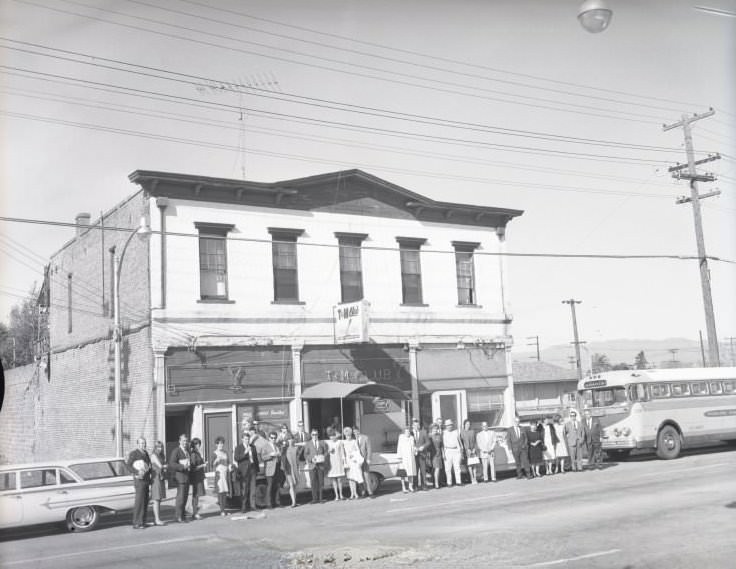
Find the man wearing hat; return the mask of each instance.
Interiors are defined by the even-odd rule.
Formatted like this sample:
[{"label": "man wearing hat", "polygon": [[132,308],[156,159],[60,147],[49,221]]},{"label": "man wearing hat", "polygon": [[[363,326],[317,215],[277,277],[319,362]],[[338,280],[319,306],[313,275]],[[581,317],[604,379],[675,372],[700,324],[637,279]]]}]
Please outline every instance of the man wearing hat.
[{"label": "man wearing hat", "polygon": [[456,429],[452,419],[447,419],[444,423],[443,442],[445,469],[448,487],[453,486],[453,471],[455,478],[455,483],[462,486],[461,475],[461,462],[463,451],[462,440],[459,433]]},{"label": "man wearing hat", "polygon": [[416,457],[417,479],[416,488],[422,490],[427,490],[426,476],[427,468],[427,453],[430,442],[428,434],[426,430],[422,428],[419,419],[415,417],[412,420],[412,432],[415,442],[415,447],[417,452]]}]

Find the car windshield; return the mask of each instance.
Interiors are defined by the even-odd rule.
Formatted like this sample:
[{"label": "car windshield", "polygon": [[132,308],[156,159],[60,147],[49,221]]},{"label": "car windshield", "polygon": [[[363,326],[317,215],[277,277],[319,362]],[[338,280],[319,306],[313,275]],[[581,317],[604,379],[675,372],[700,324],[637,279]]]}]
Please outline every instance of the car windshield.
[{"label": "car windshield", "polygon": [[98,479],[131,475],[123,460],[114,460],[112,461],[103,461],[83,463],[72,465],[69,468],[84,480],[94,480]]}]

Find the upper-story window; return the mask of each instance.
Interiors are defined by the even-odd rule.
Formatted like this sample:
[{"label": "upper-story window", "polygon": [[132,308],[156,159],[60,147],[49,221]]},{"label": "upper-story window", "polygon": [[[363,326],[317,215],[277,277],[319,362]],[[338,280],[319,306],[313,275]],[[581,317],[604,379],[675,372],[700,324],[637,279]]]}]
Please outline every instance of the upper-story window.
[{"label": "upper-story window", "polygon": [[361,246],[363,241],[367,238],[367,234],[346,233],[336,232],[335,235],[338,240],[339,246],[340,279],[341,287],[341,303],[351,302],[363,299],[362,264],[361,255]]},{"label": "upper-story window", "polygon": [[422,281],[420,257],[420,248],[427,240],[420,238],[398,237],[396,239],[399,244],[402,288],[402,304],[409,305],[421,305],[423,302],[422,289]]},{"label": "upper-story window", "polygon": [[227,235],[235,226],[231,224],[206,223],[194,222],[199,234],[200,296],[202,300],[228,300],[227,251],[226,242]]},{"label": "upper-story window", "polygon": [[299,302],[297,259],[297,238],[303,234],[303,229],[267,228],[272,237],[272,249],[274,296],[274,302]]},{"label": "upper-story window", "polygon": [[457,283],[458,305],[477,305],[474,263],[474,252],[480,244],[475,242],[467,242],[453,241],[452,244],[455,250],[456,275]]}]

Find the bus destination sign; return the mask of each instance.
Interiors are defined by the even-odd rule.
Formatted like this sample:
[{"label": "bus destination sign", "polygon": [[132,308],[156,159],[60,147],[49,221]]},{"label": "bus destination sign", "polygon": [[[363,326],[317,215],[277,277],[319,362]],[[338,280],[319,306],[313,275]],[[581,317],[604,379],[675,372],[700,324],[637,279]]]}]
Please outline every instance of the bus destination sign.
[{"label": "bus destination sign", "polygon": [[605,387],[607,384],[606,380],[593,380],[589,381],[584,382],[584,388],[590,388]]}]

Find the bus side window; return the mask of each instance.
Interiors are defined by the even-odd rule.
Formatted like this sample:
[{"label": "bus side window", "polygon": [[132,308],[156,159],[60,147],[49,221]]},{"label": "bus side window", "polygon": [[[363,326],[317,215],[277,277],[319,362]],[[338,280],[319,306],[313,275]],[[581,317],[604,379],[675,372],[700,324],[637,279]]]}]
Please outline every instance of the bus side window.
[{"label": "bus side window", "polygon": [[670,397],[670,388],[669,384],[650,384],[650,393],[652,398],[655,399],[666,398]]},{"label": "bus side window", "polygon": [[710,385],[710,390],[711,394],[718,395],[723,393],[723,391],[722,386],[720,382],[711,382]]},{"label": "bus side window", "polygon": [[690,388],[688,383],[672,383],[672,397],[685,397],[690,395]]},{"label": "bus side window", "polygon": [[691,383],[690,385],[692,394],[697,396],[704,395],[708,395],[708,384],[705,382],[698,382],[696,383]]},{"label": "bus side window", "polygon": [[723,390],[724,394],[733,394],[736,390],[736,380],[726,380],[722,382]]}]

